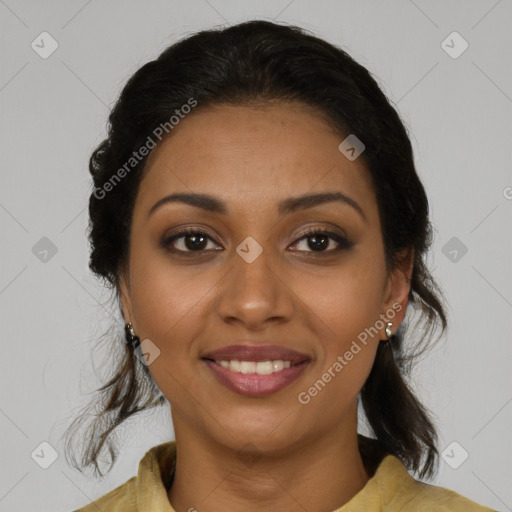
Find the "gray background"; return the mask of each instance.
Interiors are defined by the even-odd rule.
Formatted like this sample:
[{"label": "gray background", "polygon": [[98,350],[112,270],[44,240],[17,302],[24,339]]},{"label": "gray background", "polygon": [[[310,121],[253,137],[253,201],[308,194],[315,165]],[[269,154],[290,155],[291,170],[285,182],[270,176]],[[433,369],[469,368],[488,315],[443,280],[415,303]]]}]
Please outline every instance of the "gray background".
[{"label": "gray background", "polygon": [[[172,429],[167,408],[129,421],[118,434],[125,443],[118,463],[105,480],[97,482],[69,468],[63,456],[61,434],[99,382],[101,362],[108,365],[110,355],[101,349],[94,351],[96,374],[91,362],[92,349],[112,318],[107,296],[88,271],[88,249],[85,233],[90,185],[87,163],[92,149],[104,136],[108,110],[128,77],[177,38],[203,28],[257,18],[297,24],[342,47],[375,74],[411,132],[419,172],[428,191],[436,233],[430,262],[450,304],[450,328],[437,347],[414,371],[415,390],[436,416],[441,437],[440,450],[449,449],[434,484],[449,488],[497,510],[512,510],[511,372],[512,348],[512,185],[511,148],[512,134],[511,1],[350,1],[262,0],[238,3],[233,0],[151,1],[30,1],[0,0],[1,67],[0,76],[0,119],[1,163],[0,220],[2,231],[0,285],[1,331],[2,338],[0,424],[1,434],[0,511],[68,511],[92,501],[136,474],[138,462],[148,448],[171,438]],[[442,42],[455,30],[470,44],[466,51],[454,59],[443,49]],[[45,30],[58,42],[58,49],[45,60],[30,46]],[[39,443],[48,442],[59,456],[48,469],[42,469],[31,457],[32,452],[51,453]],[[461,40],[447,39],[451,53],[461,51]],[[42,253],[49,243],[50,239],[58,252]],[[452,468],[465,452],[470,456],[456,469]]]}]

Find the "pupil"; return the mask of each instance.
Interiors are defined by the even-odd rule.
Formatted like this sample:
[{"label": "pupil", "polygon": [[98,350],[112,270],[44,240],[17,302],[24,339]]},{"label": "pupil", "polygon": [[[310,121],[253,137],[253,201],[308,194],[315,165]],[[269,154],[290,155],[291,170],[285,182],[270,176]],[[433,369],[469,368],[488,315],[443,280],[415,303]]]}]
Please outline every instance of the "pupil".
[{"label": "pupil", "polygon": [[321,249],[326,247],[326,243],[327,237],[324,235],[313,235],[309,238],[310,242],[312,239],[313,241],[314,242],[309,244],[311,249],[316,250]]},{"label": "pupil", "polygon": [[[197,235],[193,234],[195,235],[189,235],[186,239],[186,245],[188,249],[198,249],[205,248],[201,246],[205,242],[206,238],[201,235]],[[191,244],[188,242],[192,240]]]}]

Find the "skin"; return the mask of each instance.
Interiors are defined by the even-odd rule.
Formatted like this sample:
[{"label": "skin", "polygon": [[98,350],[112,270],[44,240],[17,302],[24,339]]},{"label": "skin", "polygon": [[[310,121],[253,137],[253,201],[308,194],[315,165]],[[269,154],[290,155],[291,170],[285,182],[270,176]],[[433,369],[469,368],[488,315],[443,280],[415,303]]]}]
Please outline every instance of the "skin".
[{"label": "skin", "polygon": [[[307,405],[300,404],[297,394],[308,390],[366,328],[371,326],[394,305],[402,305],[392,320],[394,333],[405,316],[413,259],[412,251],[403,254],[402,261],[392,272],[386,268],[380,221],[375,194],[362,158],[350,161],[337,149],[343,138],[314,111],[299,104],[268,104],[253,106],[220,106],[196,111],[184,119],[150,155],[135,203],[131,228],[129,258],[121,276],[120,295],[124,319],[132,324],[140,340],[150,339],[161,352],[148,368],[171,405],[178,455],[174,483],[167,496],[176,512],[184,512],[193,507],[202,512],[250,510],[285,511],[332,511],[349,501],[369,481],[357,445],[357,398],[373,364],[379,340],[388,339],[383,328],[362,349]],[[245,397],[221,385],[200,357],[207,352],[242,340],[293,348],[308,355],[311,360],[301,377],[285,389],[265,397]],[[315,192],[341,192],[358,203],[365,218],[346,202],[329,202],[280,217],[276,206],[282,199]],[[166,203],[148,216],[149,209],[165,195],[179,192],[209,193],[226,203],[228,214],[212,213],[180,202]],[[202,230],[209,236],[201,254],[191,251],[190,237],[181,238],[170,245],[189,252],[190,257],[174,254],[160,245],[162,238],[184,225]],[[318,253],[303,236],[306,228],[328,229],[348,238],[353,247],[337,251],[338,243],[331,238]],[[249,264],[235,250],[248,235],[254,238],[264,251]]]}]

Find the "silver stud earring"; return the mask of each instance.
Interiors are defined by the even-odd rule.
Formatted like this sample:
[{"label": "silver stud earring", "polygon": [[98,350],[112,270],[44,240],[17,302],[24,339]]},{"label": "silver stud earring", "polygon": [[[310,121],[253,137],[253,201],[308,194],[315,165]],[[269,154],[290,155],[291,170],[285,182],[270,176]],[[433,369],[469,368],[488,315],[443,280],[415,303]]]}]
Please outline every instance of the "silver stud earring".
[{"label": "silver stud earring", "polygon": [[390,338],[391,338],[392,334],[391,328],[393,324],[391,323],[393,322],[387,322],[387,325],[385,331],[387,337]]}]

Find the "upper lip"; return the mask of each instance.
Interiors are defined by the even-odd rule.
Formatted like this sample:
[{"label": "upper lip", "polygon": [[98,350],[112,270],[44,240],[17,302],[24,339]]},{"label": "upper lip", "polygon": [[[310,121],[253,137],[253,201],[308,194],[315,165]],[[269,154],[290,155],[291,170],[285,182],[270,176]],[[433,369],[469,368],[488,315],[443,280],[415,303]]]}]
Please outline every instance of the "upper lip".
[{"label": "upper lip", "polygon": [[210,359],[218,361],[225,360],[237,360],[259,362],[273,360],[280,360],[289,361],[293,364],[297,364],[310,359],[308,356],[293,349],[275,345],[256,345],[241,344],[226,346],[221,348],[207,353],[202,356],[203,359]]}]

